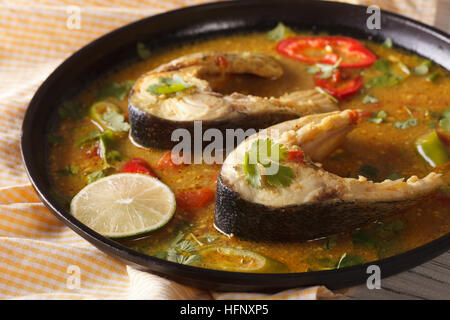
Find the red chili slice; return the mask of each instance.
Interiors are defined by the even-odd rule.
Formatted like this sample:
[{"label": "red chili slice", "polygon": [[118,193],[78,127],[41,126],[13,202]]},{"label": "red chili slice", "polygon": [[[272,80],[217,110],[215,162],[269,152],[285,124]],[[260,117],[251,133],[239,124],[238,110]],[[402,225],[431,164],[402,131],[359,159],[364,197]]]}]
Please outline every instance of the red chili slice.
[{"label": "red chili slice", "polygon": [[356,68],[367,67],[373,64],[377,57],[361,43],[354,39],[346,37],[334,36],[317,36],[315,37],[297,37],[287,38],[277,43],[277,51],[281,54],[293,59],[299,60],[311,64],[317,63],[334,64],[341,58],[340,68]]},{"label": "red chili slice", "polygon": [[314,78],[315,84],[320,87],[328,93],[338,99],[342,99],[357,92],[363,84],[363,78],[357,74],[357,76],[345,75],[338,69],[335,69],[334,73],[330,78],[324,79],[319,78],[320,74]]},{"label": "red chili slice", "polygon": [[296,151],[289,151],[288,158],[287,156],[287,161],[293,162],[297,162],[302,163],[304,162],[304,151],[300,150]]},{"label": "red chili slice", "polygon": [[178,192],[176,195],[177,206],[186,211],[192,212],[201,208],[205,207],[211,203],[214,198],[214,191],[204,188],[206,189],[187,190]]},{"label": "red chili slice", "polygon": [[128,161],[127,161],[123,167],[120,172],[125,173],[136,173],[147,174],[151,176],[156,177],[156,174],[151,170],[150,166],[144,159],[138,158],[134,158]]},{"label": "red chili slice", "polygon": [[162,156],[156,165],[156,168],[161,169],[165,169],[170,168],[175,169],[173,168],[181,167],[185,165],[186,164],[182,163],[183,159],[179,156],[174,154],[175,157],[179,157],[180,163],[177,164],[172,161],[172,153],[173,152],[169,151]]}]

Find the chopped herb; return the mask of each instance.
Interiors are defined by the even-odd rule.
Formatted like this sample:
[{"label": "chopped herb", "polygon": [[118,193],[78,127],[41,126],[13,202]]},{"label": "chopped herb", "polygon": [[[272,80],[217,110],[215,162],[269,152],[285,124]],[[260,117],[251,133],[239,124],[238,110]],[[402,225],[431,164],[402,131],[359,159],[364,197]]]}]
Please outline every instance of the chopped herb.
[{"label": "chopped herb", "polygon": [[162,252],[158,253],[158,257],[174,262],[182,264],[192,264],[200,260],[201,256],[192,253],[198,250],[195,243],[189,240],[182,240],[185,236],[184,232],[180,231],[176,236],[170,245],[166,252]]},{"label": "chopped herb", "polygon": [[262,165],[263,167],[267,168],[273,165],[277,165],[278,169],[276,173],[266,175],[267,181],[268,184],[274,186],[289,186],[295,176],[293,169],[287,166],[280,165],[279,162],[285,161],[289,152],[282,144],[274,143],[272,139],[266,138],[268,139],[259,139],[252,144],[249,151],[246,152],[244,156],[243,170],[247,177],[247,182],[255,188],[259,188],[261,185],[261,173],[258,164]]},{"label": "chopped herb", "polygon": [[89,184],[94,182],[106,176],[105,170],[98,170],[100,171],[95,171],[87,175],[87,183]]},{"label": "chopped herb", "polygon": [[137,53],[139,57],[143,60],[144,60],[148,59],[151,55],[151,52],[145,44],[141,42],[138,42],[137,45]]},{"label": "chopped herb", "polygon": [[432,63],[430,60],[426,60],[423,62],[418,66],[414,68],[414,73],[417,75],[424,75],[428,74],[429,70],[432,65]]},{"label": "chopped herb", "polygon": [[324,244],[323,247],[325,250],[329,250],[333,248],[337,245],[337,238],[335,237],[330,237],[326,239]]},{"label": "chopped herb", "polygon": [[369,103],[375,103],[379,102],[379,100],[371,95],[369,94],[368,94],[363,98],[362,103],[366,104]]},{"label": "chopped herb", "polygon": [[204,239],[206,243],[208,243],[209,244],[214,242],[218,237],[217,235],[206,235],[201,238]]},{"label": "chopped herb", "polygon": [[329,99],[335,103],[338,103],[339,102],[338,99],[337,99],[331,95],[322,88],[318,86],[316,86],[315,89],[316,90],[321,93],[328,97]]},{"label": "chopped herb", "polygon": [[383,47],[386,48],[391,49],[393,47],[393,43],[392,39],[388,37],[389,38],[386,38],[384,42],[382,44]]},{"label": "chopped herb", "polygon": [[124,158],[122,154],[116,150],[112,150],[112,151],[106,153],[106,157],[109,162],[113,162],[122,160]]},{"label": "chopped herb", "polygon": [[382,59],[377,59],[374,63],[372,67],[376,69],[377,70],[381,71],[385,73],[390,73],[390,64],[388,60]]},{"label": "chopped herb", "polygon": [[387,117],[387,113],[383,110],[381,110],[377,113],[372,113],[372,116],[367,118],[366,117],[366,121],[377,124],[379,124]]},{"label": "chopped herb", "polygon": [[262,187],[261,186],[261,176],[260,171],[257,165],[258,164],[253,164],[249,162],[250,156],[248,152],[246,152],[244,156],[244,159],[243,170],[246,176],[246,181],[252,186],[256,188]]},{"label": "chopped herb", "polygon": [[267,175],[267,180],[268,184],[273,185],[271,186],[285,187],[289,186],[291,183],[293,178],[295,178],[295,173],[293,169],[291,167],[279,165],[279,168],[277,174],[271,175]]},{"label": "chopped herb", "polygon": [[159,83],[151,85],[147,88],[147,91],[152,94],[155,95],[167,94],[176,93],[187,89],[193,87],[193,85],[185,82],[182,77],[176,74],[171,78],[158,78]]},{"label": "chopped herb", "polygon": [[369,79],[368,84],[369,87],[378,87],[376,86],[385,87],[391,87],[396,85],[400,83],[400,82],[403,78],[399,76],[392,74],[388,73],[390,74],[387,74]]},{"label": "chopped herb", "polygon": [[65,101],[61,107],[59,107],[57,111],[59,116],[63,119],[73,119],[78,120],[82,118],[83,118],[84,114],[83,106],[80,102],[70,101]]},{"label": "chopped herb", "polygon": [[103,132],[99,131],[94,131],[90,132],[87,136],[78,139],[77,144],[80,148],[81,147],[88,143],[92,143],[96,141],[98,139],[103,139],[108,142],[114,142],[116,138],[114,134],[111,130],[107,130]]},{"label": "chopped herb", "polygon": [[398,251],[399,243],[396,237],[404,229],[404,225],[402,221],[397,219],[386,223],[378,222],[367,228],[358,230],[351,235],[353,244],[363,246],[369,249],[377,249],[377,254],[380,259],[393,254]]},{"label": "chopped herb", "polygon": [[450,132],[450,118],[444,118],[439,121],[439,127],[448,132]]},{"label": "chopped herb", "polygon": [[358,255],[353,255],[345,253],[341,256],[341,257],[339,261],[336,266],[336,269],[353,266],[355,265],[362,264],[364,261],[362,257]]},{"label": "chopped herb", "polygon": [[267,33],[267,37],[269,40],[277,42],[287,37],[289,33],[292,33],[292,31],[289,27],[285,26],[282,22],[279,22],[276,27],[268,32]]},{"label": "chopped herb", "polygon": [[368,165],[364,165],[360,167],[357,173],[357,175],[360,175],[366,177],[367,179],[374,180],[377,178],[378,174],[378,169],[375,167]]},{"label": "chopped herb", "polygon": [[414,126],[417,126],[419,122],[417,118],[411,118],[403,122],[399,121],[395,122],[394,125],[395,128],[404,130]]},{"label": "chopped herb", "polygon": [[437,126],[437,124],[433,122],[434,123],[429,123],[428,126],[430,128],[436,128]]},{"label": "chopped herb", "polygon": [[108,111],[110,112],[106,112],[102,115],[102,119],[106,122],[105,123],[114,130],[120,132],[126,132],[130,129],[130,125],[126,122],[124,117],[121,113],[114,111]]},{"label": "chopped herb", "polygon": [[306,69],[308,73],[313,74],[320,73],[322,73],[316,77],[322,79],[327,79],[331,77],[334,71],[334,70],[338,68],[343,58],[339,58],[339,59],[334,65],[318,63],[312,66],[307,67]]},{"label": "chopped herb", "polygon": [[426,80],[433,83],[437,81],[440,76],[440,73],[436,71],[437,72],[434,72],[427,77]]},{"label": "chopped herb", "polygon": [[447,107],[439,118],[439,127],[441,128],[445,131],[450,132],[450,106],[448,109]]},{"label": "chopped herb", "polygon": [[403,62],[399,61],[397,64],[400,69],[403,72],[408,75],[412,74],[411,73],[409,69]]},{"label": "chopped herb", "polygon": [[167,252],[165,251],[158,251],[154,253],[153,256],[159,258],[159,259],[163,259],[166,260],[167,258]]},{"label": "chopped herb", "polygon": [[393,74],[390,69],[390,65],[389,61],[383,59],[379,59],[375,61],[372,67],[373,68],[384,73],[385,74],[369,79],[366,87],[376,87],[378,86],[383,87],[391,87],[399,84],[401,80],[404,80],[401,76]]},{"label": "chopped herb", "polygon": [[78,167],[74,165],[67,165],[63,169],[56,171],[59,173],[66,176],[76,176],[79,172],[79,167]]},{"label": "chopped herb", "polygon": [[97,98],[102,99],[110,97],[114,97],[120,100],[123,100],[131,88],[130,84],[132,83],[129,81],[127,81],[121,84],[120,84],[116,82],[108,82],[103,84],[99,89],[97,93]]}]

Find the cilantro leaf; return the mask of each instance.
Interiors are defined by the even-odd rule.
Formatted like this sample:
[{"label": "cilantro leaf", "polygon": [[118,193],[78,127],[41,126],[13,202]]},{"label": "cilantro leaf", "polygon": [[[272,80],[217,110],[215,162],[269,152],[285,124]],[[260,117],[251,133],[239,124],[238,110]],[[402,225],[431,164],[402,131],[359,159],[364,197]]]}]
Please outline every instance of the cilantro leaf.
[{"label": "cilantro leaf", "polygon": [[387,113],[383,110],[381,110],[377,113],[372,113],[372,116],[367,118],[366,117],[366,121],[377,124],[379,124],[387,117]]},{"label": "cilantro leaf", "polygon": [[56,171],[59,173],[66,176],[76,176],[79,172],[79,167],[74,165],[68,165],[66,166],[60,170]]},{"label": "cilantro leaf", "polygon": [[102,118],[109,126],[110,127],[116,131],[122,132],[126,132],[130,129],[130,125],[126,122],[124,117],[121,113],[114,111],[108,111],[110,112],[105,112],[102,116]]},{"label": "cilantro leaf", "polygon": [[97,98],[102,99],[110,97],[114,97],[120,100],[123,100],[128,93],[132,86],[133,81],[129,80],[120,84],[116,82],[108,82],[103,84],[99,89],[97,93]]},{"label": "cilantro leaf", "polygon": [[362,257],[358,255],[353,255],[345,253],[341,256],[341,257],[339,261],[336,266],[336,269],[338,269],[355,265],[362,264],[364,261]]},{"label": "cilantro leaf", "polygon": [[362,103],[366,104],[369,103],[377,103],[379,100],[371,95],[369,94],[368,94],[363,98]]},{"label": "cilantro leaf", "polygon": [[185,82],[180,75],[174,75],[173,78],[159,78],[158,81],[160,82],[149,86],[147,89],[148,92],[154,95],[169,94],[174,93],[185,90],[193,86],[193,85]]},{"label": "cilantro leaf", "polygon": [[246,176],[246,181],[252,186],[256,188],[262,187],[261,186],[261,176],[260,171],[257,165],[258,164],[251,164],[249,160],[250,157],[249,152],[246,152],[244,158],[243,170],[247,177]]},{"label": "cilantro leaf", "polygon": [[295,178],[295,173],[294,171],[291,167],[280,165],[279,166],[277,174],[271,175],[267,175],[267,183],[273,186],[280,186],[285,187],[289,186],[292,182],[292,179]]},{"label": "cilantro leaf", "polygon": [[292,30],[286,26],[281,22],[279,22],[276,27],[268,32],[267,33],[267,38],[272,41],[276,41],[277,42],[287,37],[289,33],[292,33]]},{"label": "cilantro leaf", "polygon": [[95,171],[87,175],[87,183],[89,184],[94,182],[106,176],[105,170],[98,170],[100,171]]},{"label": "cilantro leaf", "polygon": [[395,122],[394,125],[395,128],[404,130],[410,128],[408,127],[417,126],[418,124],[418,119],[416,118],[411,118],[403,122],[399,121]]},{"label": "cilantro leaf", "polygon": [[295,173],[293,169],[287,166],[280,165],[279,162],[286,160],[289,152],[282,144],[274,143],[272,139],[267,138],[265,139],[259,139],[253,142],[249,150],[244,155],[243,170],[247,177],[246,178],[247,182],[253,187],[258,188],[261,186],[261,173],[258,164],[259,164],[266,168],[277,165],[278,169],[274,174],[266,174],[267,182],[269,185],[276,186],[289,186],[295,176]]},{"label": "cilantro leaf", "polygon": [[84,117],[84,112],[82,104],[80,102],[70,101],[65,101],[61,107],[59,107],[57,111],[59,116],[63,119],[72,119],[79,120]]},{"label": "cilantro leaf", "polygon": [[392,39],[388,37],[389,38],[386,38],[384,42],[383,41],[382,45],[384,48],[388,48],[389,49],[393,47],[393,43]]}]

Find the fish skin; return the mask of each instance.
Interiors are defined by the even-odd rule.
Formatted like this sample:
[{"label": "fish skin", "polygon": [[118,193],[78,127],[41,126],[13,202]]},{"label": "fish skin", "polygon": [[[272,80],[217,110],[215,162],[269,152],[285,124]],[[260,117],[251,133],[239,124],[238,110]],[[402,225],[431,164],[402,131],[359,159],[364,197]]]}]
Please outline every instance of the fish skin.
[{"label": "fish skin", "polygon": [[[214,85],[214,78],[208,80],[202,79],[211,75],[249,73],[274,80],[283,75],[283,69],[275,59],[263,54],[246,52],[230,53],[208,52],[210,53],[197,53],[179,58],[157,68],[141,76],[136,82],[130,93],[128,104],[131,135],[135,142],[144,147],[151,147],[161,149],[170,149],[178,143],[170,140],[172,132],[176,129],[185,128],[193,135],[194,121],[201,120],[204,130],[215,128],[224,133],[226,129],[253,129],[258,130],[286,120],[293,119],[303,115],[330,111],[339,109],[327,96],[315,90],[296,91],[279,97],[261,97],[234,93],[230,95],[223,95],[213,90]],[[173,78],[174,74],[182,77],[184,81],[194,86],[175,95],[154,95],[145,90],[151,85],[157,83],[160,78]],[[218,56],[223,57],[228,61],[225,67],[218,65],[217,60]]]},{"label": "fish skin", "polygon": [[[401,179],[395,181],[387,180],[380,183],[374,183],[362,177],[358,179],[343,178],[326,171],[316,161],[330,153],[343,142],[346,135],[356,126],[355,111],[346,111],[309,116],[278,124],[249,138],[228,155],[223,166],[218,180],[216,197],[215,222],[216,227],[225,233],[254,240],[305,241],[350,231],[356,228],[391,215],[417,203],[437,190],[443,184],[440,175],[432,172],[422,180],[412,175],[406,182]],[[255,139],[269,137],[275,128],[281,131],[277,138],[273,137],[274,142],[281,143],[290,150],[296,148],[305,151],[306,163],[285,164],[292,167],[296,175],[290,186],[277,188],[266,186],[255,188],[249,185],[242,174],[242,156]],[[326,144],[326,138],[331,139],[332,143]]]}]

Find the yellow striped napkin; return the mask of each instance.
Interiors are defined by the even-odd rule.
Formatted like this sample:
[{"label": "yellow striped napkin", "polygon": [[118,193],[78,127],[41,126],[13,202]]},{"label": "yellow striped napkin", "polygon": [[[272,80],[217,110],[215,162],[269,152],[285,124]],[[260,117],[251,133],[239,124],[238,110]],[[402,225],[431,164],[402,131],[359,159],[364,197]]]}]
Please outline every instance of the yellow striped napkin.
[{"label": "yellow striped napkin", "polygon": [[[5,299],[314,299],[335,297],[333,293],[320,286],[303,289],[290,290],[273,295],[234,293],[217,293],[184,286],[151,274],[138,271],[99,251],[60,222],[44,207],[29,184],[20,157],[20,131],[22,119],[29,101],[41,82],[70,54],[99,36],[128,23],[147,16],[179,7],[206,2],[199,0],[115,0],[111,1],[103,0],[41,0],[32,2],[21,0],[2,0],[0,4],[0,298]],[[68,19],[75,10],[81,10],[80,29]],[[431,12],[430,1],[414,1],[422,3]],[[372,1],[381,4],[391,5],[392,1]],[[404,0],[397,3],[411,4],[413,1]],[[426,17],[425,22],[433,22]]]}]

